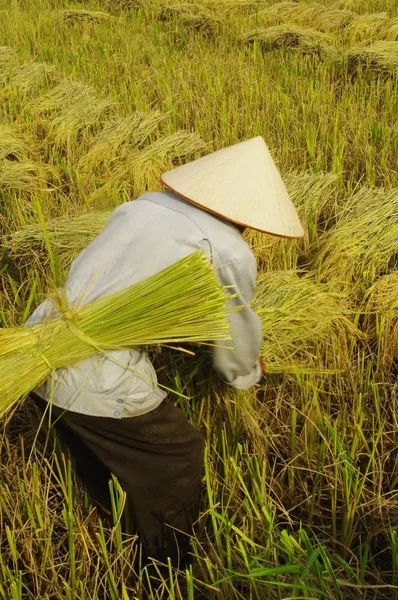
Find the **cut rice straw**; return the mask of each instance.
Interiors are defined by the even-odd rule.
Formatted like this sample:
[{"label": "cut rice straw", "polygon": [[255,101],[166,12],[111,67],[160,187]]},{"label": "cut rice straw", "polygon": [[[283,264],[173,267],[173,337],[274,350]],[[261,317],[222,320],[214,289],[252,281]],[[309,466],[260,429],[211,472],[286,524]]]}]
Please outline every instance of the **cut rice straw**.
[{"label": "cut rice straw", "polygon": [[318,271],[320,279],[324,281],[334,280],[336,284],[340,282],[344,286],[356,285],[359,290],[366,291],[373,283],[375,278],[389,271],[392,267],[396,266],[398,254],[398,189],[384,190],[365,188],[347,200],[346,204],[334,227],[320,237],[319,242],[314,249],[317,255],[313,265]]},{"label": "cut rice straw", "polygon": [[271,372],[310,371],[334,372],[345,369],[349,364],[349,348],[354,339],[364,337],[354,324],[345,296],[334,291],[332,285],[318,283],[312,274],[303,274],[293,271],[263,273],[258,279],[256,294],[252,305],[261,319],[264,337],[262,352],[267,364],[267,370]]},{"label": "cut rice straw", "polygon": [[147,278],[121,291],[82,306],[69,307],[65,296],[58,292],[50,301],[58,317],[46,320],[31,328],[18,327],[0,329],[0,417],[2,417],[32,390],[43,383],[55,369],[74,365],[92,355],[114,349],[125,349],[143,345],[186,342],[207,343],[213,341],[229,339],[229,327],[226,317],[226,302],[229,296],[219,282],[204,252],[196,252],[151,277]]}]

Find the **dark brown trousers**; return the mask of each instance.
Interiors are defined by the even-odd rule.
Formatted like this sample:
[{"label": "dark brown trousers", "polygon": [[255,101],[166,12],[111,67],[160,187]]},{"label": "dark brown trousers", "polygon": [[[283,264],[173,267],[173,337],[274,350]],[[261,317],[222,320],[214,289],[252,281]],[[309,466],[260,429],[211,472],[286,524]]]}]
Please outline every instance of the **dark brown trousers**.
[{"label": "dark brown trousers", "polygon": [[[187,420],[182,412],[167,397],[158,408],[142,416],[120,419],[89,416],[51,406],[51,420],[62,439],[69,448],[74,459],[77,473],[93,498],[103,505],[109,505],[109,490],[108,483],[112,473],[116,476],[127,497],[130,520],[137,528],[143,547],[144,558],[152,557],[165,563],[170,556],[173,566],[182,566],[188,562],[189,537],[192,533],[192,527],[199,514],[204,442],[202,436]],[[35,394],[31,394],[43,412],[50,413],[48,404]]]}]

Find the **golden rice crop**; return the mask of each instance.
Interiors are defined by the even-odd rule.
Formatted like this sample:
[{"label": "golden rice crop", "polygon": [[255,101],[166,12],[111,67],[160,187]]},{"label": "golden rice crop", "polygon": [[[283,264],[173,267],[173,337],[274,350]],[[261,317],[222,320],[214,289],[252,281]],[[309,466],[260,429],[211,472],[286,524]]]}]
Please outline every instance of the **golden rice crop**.
[{"label": "golden rice crop", "polygon": [[388,13],[384,12],[385,13],[371,13],[360,15],[356,15],[346,29],[345,33],[347,38],[352,41],[357,40],[357,41],[378,39],[380,30],[387,24],[389,23],[389,18]]},{"label": "golden rice crop", "polygon": [[[30,108],[35,117],[41,117],[47,130],[48,141],[53,141],[56,146],[65,145],[70,149],[79,136],[100,122],[109,112],[114,102],[109,98],[99,99],[92,87],[77,81],[65,80],[42,96],[36,99]],[[75,149],[79,149],[79,144],[75,145]]]},{"label": "golden rice crop", "polygon": [[279,25],[271,27],[255,29],[244,34],[243,41],[250,44],[257,42],[263,50],[271,50],[279,48],[284,48],[307,54],[315,55],[319,57],[334,55],[335,51],[330,36],[324,33],[307,28],[301,28],[295,25]]},{"label": "golden rice crop", "polygon": [[175,20],[185,29],[198,32],[208,37],[214,36],[218,29],[220,22],[219,18],[214,14],[206,10],[202,5],[196,4],[177,4],[166,6],[159,11],[158,18],[161,21],[166,21]]},{"label": "golden rice crop", "polygon": [[287,0],[268,6],[260,11],[254,18],[259,19],[263,22],[270,24],[282,23],[287,24],[294,24],[311,27],[322,32],[339,30],[345,28],[354,17],[353,12],[346,8],[341,8],[334,6],[325,6],[318,3],[295,2]]},{"label": "golden rice crop", "polygon": [[54,66],[33,60],[15,67],[10,72],[10,79],[9,84],[12,89],[16,89],[21,93],[28,94],[32,94],[47,84],[53,82],[57,79],[57,72]]},{"label": "golden rice crop", "polygon": [[346,52],[346,57],[349,69],[354,72],[360,67],[368,69],[377,73],[381,73],[388,74],[392,76],[398,74],[398,41],[379,41],[369,45],[365,45],[365,43],[360,43]]},{"label": "golden rice crop", "polygon": [[79,160],[79,166],[84,170],[88,169],[97,171],[101,167],[105,166],[109,168],[116,160],[120,160],[128,152],[133,148],[141,149],[158,130],[159,126],[167,116],[159,111],[154,111],[149,113],[136,112],[129,116],[122,118],[115,118],[106,123],[104,127],[93,139],[87,153]]},{"label": "golden rice crop", "polygon": [[380,31],[380,38],[391,41],[398,41],[398,17],[394,17],[396,18],[389,19],[384,23]]},{"label": "golden rice crop", "polygon": [[28,160],[17,161],[6,159],[0,160],[0,189],[32,192],[42,190],[48,188],[51,177],[51,171],[46,165]]},{"label": "golden rice crop", "polygon": [[362,292],[372,285],[376,277],[387,272],[396,265],[398,254],[398,189],[384,190],[364,188],[347,200],[345,205],[332,228],[320,237],[314,249],[317,253],[314,264],[322,280],[328,281],[332,280],[346,284],[357,285]]},{"label": "golden rice crop", "polygon": [[269,371],[280,372],[314,368],[333,369],[347,367],[349,360],[349,348],[355,338],[362,336],[353,323],[346,298],[339,292],[334,290],[333,285],[317,283],[313,274],[303,274],[293,271],[274,272],[263,272],[258,278],[253,306],[262,321],[264,340],[262,350],[263,356],[267,363]]},{"label": "golden rice crop", "polygon": [[[46,221],[46,230],[50,246],[58,258],[62,269],[68,268],[73,260],[103,229],[112,211],[97,211],[75,216],[66,216]],[[45,240],[45,235],[40,224],[28,224],[19,230],[12,233],[2,240],[2,246],[8,250],[11,259],[18,260],[18,264],[29,262],[36,256],[41,264],[47,265],[49,258]]]},{"label": "golden rice crop", "polygon": [[136,197],[151,187],[157,189],[161,186],[159,180],[162,171],[168,170],[174,162],[183,160],[203,152],[206,147],[201,137],[197,134],[184,131],[178,131],[167,136],[162,137],[147,145],[141,150],[134,148],[124,154],[120,159],[114,161],[114,165],[102,180],[102,185],[95,190],[90,197],[91,201],[98,200],[101,196],[106,197],[109,193],[122,188],[128,191],[129,197]]},{"label": "golden rice crop", "polygon": [[380,366],[384,372],[390,368],[396,363],[398,355],[398,271],[394,271],[378,278],[368,291],[365,311],[366,319],[365,324],[374,341],[376,348],[376,353],[380,361]]},{"label": "golden rice crop", "polygon": [[0,125],[0,161],[5,159],[21,161],[31,154],[31,148],[24,138],[22,138],[17,128],[9,125]]},{"label": "golden rice crop", "polygon": [[45,381],[54,369],[71,366],[96,353],[104,353],[108,350],[128,348],[150,344],[190,341],[197,343],[229,339],[229,326],[226,317],[226,301],[229,296],[219,283],[204,252],[195,252],[153,276],[140,281],[125,289],[85,305],[69,306],[65,294],[61,291],[54,294],[50,303],[56,316],[30,328],[0,328],[0,415],[3,416],[33,389]]}]

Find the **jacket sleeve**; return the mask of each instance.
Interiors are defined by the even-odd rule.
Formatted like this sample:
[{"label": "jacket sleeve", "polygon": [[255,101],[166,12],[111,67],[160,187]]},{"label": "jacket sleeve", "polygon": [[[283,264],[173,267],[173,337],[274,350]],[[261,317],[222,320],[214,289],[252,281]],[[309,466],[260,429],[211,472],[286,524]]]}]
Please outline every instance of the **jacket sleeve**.
[{"label": "jacket sleeve", "polygon": [[260,320],[250,307],[250,302],[254,294],[256,281],[256,262],[253,255],[242,260],[234,261],[216,268],[216,273],[222,285],[229,286],[231,293],[238,293],[237,297],[228,301],[227,307],[244,306],[239,311],[231,314],[228,318],[230,325],[230,332],[232,339],[228,340],[213,348],[213,365],[215,369],[226,383],[237,389],[246,389],[257,383],[261,377],[261,367],[259,361],[259,357],[262,340],[262,329]]}]

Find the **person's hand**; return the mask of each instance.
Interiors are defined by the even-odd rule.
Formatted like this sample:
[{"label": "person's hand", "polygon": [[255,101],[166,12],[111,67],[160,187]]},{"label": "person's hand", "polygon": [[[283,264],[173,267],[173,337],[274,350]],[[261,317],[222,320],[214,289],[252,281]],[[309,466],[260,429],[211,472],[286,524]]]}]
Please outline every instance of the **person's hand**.
[{"label": "person's hand", "polygon": [[266,364],[262,357],[260,355],[259,357],[259,361],[262,373],[262,376],[264,376],[266,371]]}]

